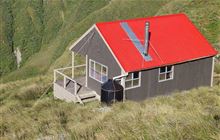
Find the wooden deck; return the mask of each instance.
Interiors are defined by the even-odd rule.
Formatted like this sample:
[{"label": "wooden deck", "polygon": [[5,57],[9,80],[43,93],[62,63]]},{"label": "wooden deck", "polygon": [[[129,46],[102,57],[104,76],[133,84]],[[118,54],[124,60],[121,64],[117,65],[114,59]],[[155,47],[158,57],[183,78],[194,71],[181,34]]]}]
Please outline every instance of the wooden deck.
[{"label": "wooden deck", "polygon": [[[77,86],[77,94],[83,94],[91,92],[92,92],[94,91],[86,87],[85,86],[85,77],[81,77],[74,80],[78,83],[79,83]],[[66,90],[73,94],[74,94],[74,90],[75,86],[74,88],[74,83],[69,80],[68,79],[66,86]],[[65,86],[62,84],[64,84],[63,80],[59,80],[55,82],[57,83],[56,84],[60,85],[61,87]]]},{"label": "wooden deck", "polygon": [[[60,86],[56,88],[60,88],[59,93],[55,93],[55,95],[57,95],[59,94],[58,98],[61,97],[60,99],[65,99],[67,100],[76,102],[77,100],[81,100],[82,104],[83,103],[99,99],[100,98],[95,91],[90,89],[91,88],[85,87],[85,77],[81,77],[74,79],[77,83],[77,97],[79,97],[79,99],[73,96],[75,96],[75,89],[74,85],[75,85],[71,80],[67,80],[66,83],[66,88],[62,88],[64,87],[64,81],[62,80],[57,80],[54,85],[55,86],[54,89],[56,86]],[[73,95],[68,95],[68,97],[65,95],[64,94],[65,94],[71,93]],[[56,91],[55,89],[55,92],[58,92],[58,90]],[[66,92],[68,91],[68,93]],[[71,96],[73,97],[70,97]]]}]

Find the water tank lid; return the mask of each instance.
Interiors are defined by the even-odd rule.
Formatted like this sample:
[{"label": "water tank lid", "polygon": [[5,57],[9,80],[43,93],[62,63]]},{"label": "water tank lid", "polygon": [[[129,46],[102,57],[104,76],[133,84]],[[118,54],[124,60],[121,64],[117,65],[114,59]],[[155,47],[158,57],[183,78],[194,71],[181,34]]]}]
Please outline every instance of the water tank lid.
[{"label": "water tank lid", "polygon": [[109,91],[118,91],[123,90],[123,86],[121,85],[117,82],[112,79],[108,79],[108,81],[104,83],[103,82],[102,89],[102,90]]}]

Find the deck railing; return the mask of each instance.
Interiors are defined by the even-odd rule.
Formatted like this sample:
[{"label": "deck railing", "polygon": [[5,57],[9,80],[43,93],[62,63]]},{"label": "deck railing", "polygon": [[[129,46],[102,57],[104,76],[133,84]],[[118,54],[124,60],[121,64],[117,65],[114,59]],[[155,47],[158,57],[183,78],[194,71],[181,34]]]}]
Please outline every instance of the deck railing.
[{"label": "deck railing", "polygon": [[69,81],[70,80],[74,85],[74,92],[73,92],[75,96],[77,93],[77,82],[70,77],[64,74],[58,70],[54,70],[54,83],[56,83],[58,75],[61,75],[59,76],[63,77],[63,84],[62,85],[64,89],[66,89],[67,81],[68,80]]},{"label": "deck railing", "polygon": [[[72,67],[73,66],[63,68],[59,68],[54,70],[54,83],[58,82],[57,81],[57,80],[61,80],[63,81],[62,85],[59,86],[62,86],[65,90],[67,87],[67,85],[70,81],[71,82],[74,84],[74,88],[73,91],[75,92],[73,92],[75,96],[77,93],[77,85],[81,85],[78,83],[77,82],[77,81],[73,79],[75,76],[74,77],[75,69],[79,68],[86,67],[86,64],[82,64],[84,65],[79,65]],[[68,71],[65,73],[66,70],[70,70],[72,71],[68,73]],[[82,73],[78,74],[78,73],[77,71],[77,75],[82,75],[80,74]],[[58,79],[58,77],[60,77],[61,75],[61,79]],[[69,76],[67,75],[71,75],[71,77]],[[81,72],[83,71],[79,71]],[[67,82],[68,80],[68,83]]]}]

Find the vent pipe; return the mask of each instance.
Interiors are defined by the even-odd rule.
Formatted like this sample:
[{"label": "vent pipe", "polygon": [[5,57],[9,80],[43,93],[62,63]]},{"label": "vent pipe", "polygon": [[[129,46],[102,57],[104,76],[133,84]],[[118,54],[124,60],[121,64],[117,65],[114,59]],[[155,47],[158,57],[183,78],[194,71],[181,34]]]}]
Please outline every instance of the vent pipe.
[{"label": "vent pipe", "polygon": [[147,61],[151,61],[152,59],[149,53],[148,53],[149,33],[149,24],[147,21],[145,28],[146,26],[146,32],[145,39],[146,37],[145,41],[146,40],[144,43],[144,46],[137,37],[135,33],[134,33],[132,29],[128,24],[127,22],[121,22],[120,25],[134,45],[146,62]]},{"label": "vent pipe", "polygon": [[144,43],[145,50],[144,55],[146,56],[150,55],[148,54],[149,50],[149,32],[150,24],[151,23],[147,22],[145,24],[145,45]]}]

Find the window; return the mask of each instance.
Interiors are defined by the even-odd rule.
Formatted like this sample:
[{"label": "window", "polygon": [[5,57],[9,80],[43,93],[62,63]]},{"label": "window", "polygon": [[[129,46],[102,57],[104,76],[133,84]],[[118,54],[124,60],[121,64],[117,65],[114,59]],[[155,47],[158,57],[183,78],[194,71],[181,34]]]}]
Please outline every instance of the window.
[{"label": "window", "polygon": [[108,76],[107,75],[108,71],[107,67],[101,64],[90,59],[89,62],[89,76],[94,79],[102,83],[106,82],[108,80]]},{"label": "window", "polygon": [[140,79],[141,75],[140,77],[141,73],[139,72],[132,72],[134,73],[129,73],[125,80],[125,89],[129,89],[139,87],[140,85],[140,81],[141,77]]},{"label": "window", "polygon": [[159,70],[159,82],[161,82],[173,79],[174,67],[175,66],[164,66],[166,67],[161,67]]}]

